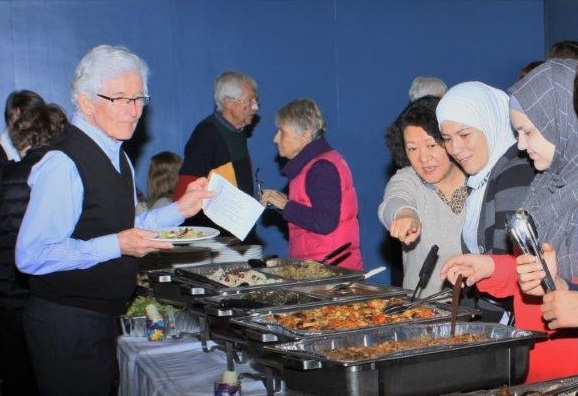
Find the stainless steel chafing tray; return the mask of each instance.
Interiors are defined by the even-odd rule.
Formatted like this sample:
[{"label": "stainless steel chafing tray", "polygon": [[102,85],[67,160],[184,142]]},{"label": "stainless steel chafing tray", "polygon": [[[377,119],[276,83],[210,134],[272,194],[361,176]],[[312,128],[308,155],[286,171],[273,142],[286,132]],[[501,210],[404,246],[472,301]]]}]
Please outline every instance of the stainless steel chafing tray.
[{"label": "stainless steel chafing tray", "polygon": [[[151,270],[146,272],[149,280],[149,284],[155,298],[164,302],[182,305],[190,305],[191,300],[190,296],[200,295],[202,296],[206,295],[207,291],[205,287],[187,279],[179,277],[175,275],[174,269],[164,269],[160,270]],[[186,293],[182,293],[182,289],[186,289]]]},{"label": "stainless steel chafing tray", "polygon": [[[277,307],[266,310],[261,310],[251,315],[243,317],[232,318],[231,321],[249,330],[250,337],[257,341],[256,336],[265,335],[267,342],[285,340],[293,340],[308,337],[341,332],[344,330],[334,331],[311,331],[287,328],[271,319],[276,315],[281,315],[291,313],[300,313],[309,310],[326,306],[337,306],[355,303],[361,303],[375,299],[379,300],[400,299],[400,296],[375,298],[366,296],[355,300],[343,301],[325,301],[309,304],[302,306]],[[448,304],[434,303],[428,303],[423,305],[432,309],[435,314],[433,317],[421,319],[409,319],[405,321],[396,323],[430,323],[450,320],[451,308]],[[480,314],[478,310],[460,306],[458,309],[458,319],[462,321],[469,320]],[[387,326],[387,324],[379,324],[371,327],[376,327]],[[406,296],[402,300],[410,298]]]},{"label": "stainless steel chafing tray", "polygon": [[446,394],[446,396],[500,396],[506,394],[510,396],[538,396],[543,394],[545,396],[575,396],[578,392],[578,376],[571,376],[543,382],[511,386],[501,386],[500,388],[479,390],[478,391],[463,393],[462,392],[456,393]]},{"label": "stainless steel chafing tray", "polygon": [[[348,304],[352,302],[327,301],[327,302],[312,303],[307,306],[279,307],[261,311],[249,316],[230,319],[231,325],[239,329],[238,334],[242,335],[249,356],[260,365],[278,370],[281,366],[281,356],[264,349],[265,346],[284,342],[292,341],[320,335],[319,333],[289,330],[280,325],[266,324],[267,318],[270,314],[279,314],[293,312],[300,312],[313,306],[334,305]],[[451,307],[445,304],[429,304],[435,309],[437,314],[435,318],[409,320],[401,323],[409,324],[428,323],[439,321],[449,320],[451,312]],[[476,309],[460,307],[457,320],[469,320],[480,313]],[[350,331],[344,331],[326,332],[326,334],[337,334]],[[376,325],[364,329],[377,328],[390,325]],[[369,297],[359,298],[360,301],[374,299]]]},{"label": "stainless steel chafing tray", "polygon": [[174,271],[177,283],[182,283],[181,292],[184,294],[199,296],[207,296],[224,293],[234,294],[248,290],[254,290],[274,284],[290,283],[281,278],[270,275],[265,275],[269,278],[276,281],[278,283],[263,284],[251,286],[246,286],[230,287],[209,278],[209,276],[219,270],[230,272],[255,271],[245,262],[231,262],[229,263],[212,264],[192,267],[186,267],[176,268]]},{"label": "stainless steel chafing tray", "polygon": [[240,344],[245,344],[244,329],[238,325],[232,324],[229,318],[249,315],[263,310],[267,310],[273,307],[295,305],[304,306],[324,300],[318,296],[309,295],[303,292],[275,287],[233,294],[225,294],[202,298],[199,301],[204,307],[206,322],[211,339],[219,343],[226,341],[230,341]]},{"label": "stainless steel chafing tray", "polygon": [[354,276],[361,276],[363,272],[337,266],[328,265],[312,260],[290,259],[277,259],[267,261],[267,267],[259,269],[263,272],[271,274],[285,278],[300,281],[307,281],[326,278],[341,279],[345,276],[351,275]]},{"label": "stainless steel chafing tray", "polygon": [[[311,284],[333,282],[341,282],[354,279],[362,274],[361,272],[340,268],[331,269],[334,275],[330,277],[299,280],[285,278],[275,275],[271,271],[276,267],[260,268],[251,268],[249,264],[245,262],[239,262],[235,263],[224,263],[218,264],[179,268],[175,269],[175,276],[185,279],[198,285],[206,288],[206,295],[227,293],[234,294],[241,292],[260,289],[279,285],[281,287],[299,284]],[[265,276],[279,282],[249,286],[242,286],[230,287],[216,281],[209,279],[209,275],[220,269],[227,271],[255,271]],[[187,293],[186,289],[181,291]]]},{"label": "stainless steel chafing tray", "polygon": [[210,315],[223,317],[232,316],[246,316],[262,310],[267,310],[273,307],[296,305],[302,306],[306,304],[327,300],[327,298],[306,293],[301,290],[273,287],[269,288],[243,292],[236,294],[223,294],[204,298],[200,301],[205,305],[205,312]]},{"label": "stainless steel chafing tray", "polygon": [[461,322],[456,325],[456,334],[482,334],[489,340],[467,344],[429,347],[388,354],[373,358],[356,361],[341,361],[325,357],[322,351],[352,346],[372,346],[386,341],[414,339],[421,336],[438,337],[449,337],[451,327],[449,323],[439,323],[408,326],[404,325],[385,326],[378,329],[352,331],[346,334],[315,337],[288,343],[265,346],[267,350],[282,357],[282,375],[288,388],[322,395],[385,395],[392,396],[413,395],[436,395],[451,392],[495,387],[504,384],[516,384],[521,382],[527,374],[529,351],[537,337],[545,337],[544,333],[536,333],[498,324],[477,322]]},{"label": "stainless steel chafing tray", "polygon": [[291,286],[294,290],[298,290],[309,294],[319,296],[325,299],[328,298],[335,300],[344,300],[357,299],[361,297],[370,297],[374,298],[378,297],[397,296],[408,295],[411,291],[398,287],[373,283],[354,282],[350,287],[351,293],[346,294],[336,293],[334,287],[341,282],[337,283],[332,283],[312,284]]}]

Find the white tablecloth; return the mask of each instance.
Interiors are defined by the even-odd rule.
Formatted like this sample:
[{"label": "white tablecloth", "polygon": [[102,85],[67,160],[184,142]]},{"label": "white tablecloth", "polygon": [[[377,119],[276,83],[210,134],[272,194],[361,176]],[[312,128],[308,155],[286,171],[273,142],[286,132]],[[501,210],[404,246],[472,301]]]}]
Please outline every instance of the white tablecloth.
[{"label": "white tablecloth", "polygon": [[[143,338],[134,338],[122,336],[118,341],[118,356],[121,373],[119,391],[119,396],[213,396],[213,381],[221,377],[227,366],[226,354],[222,351],[206,352],[202,350],[201,343],[195,339],[171,340],[156,342],[150,342]],[[266,389],[263,382],[249,378],[242,378],[242,392],[243,396],[267,395]],[[236,370],[240,373],[255,372],[248,364],[236,364]],[[280,396],[297,395],[293,392],[283,390],[275,394]]]},{"label": "white tablecloth", "polygon": [[200,350],[202,344],[195,339],[171,340],[152,342],[143,337],[136,337],[120,336],[118,340],[117,354],[119,363],[120,373],[119,396],[140,396],[139,388],[139,384],[136,380],[136,363],[139,358],[146,355],[154,355],[170,353],[179,353],[192,350]]}]

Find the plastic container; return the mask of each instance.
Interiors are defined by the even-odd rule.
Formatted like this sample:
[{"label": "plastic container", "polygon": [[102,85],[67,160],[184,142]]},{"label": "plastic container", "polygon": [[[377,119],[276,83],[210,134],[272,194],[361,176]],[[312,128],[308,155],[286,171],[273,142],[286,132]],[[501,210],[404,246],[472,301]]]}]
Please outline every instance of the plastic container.
[{"label": "plastic container", "polygon": [[237,372],[233,371],[225,371],[220,379],[214,380],[214,396],[241,396],[241,383],[238,377]]}]

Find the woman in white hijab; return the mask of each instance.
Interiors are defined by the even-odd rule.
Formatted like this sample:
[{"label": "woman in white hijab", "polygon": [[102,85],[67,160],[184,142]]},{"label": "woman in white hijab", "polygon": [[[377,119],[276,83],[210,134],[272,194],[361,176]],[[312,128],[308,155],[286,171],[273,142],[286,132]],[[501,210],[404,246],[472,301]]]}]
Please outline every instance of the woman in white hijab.
[{"label": "woman in white hijab", "polygon": [[[540,242],[549,241],[560,253],[559,261],[560,271],[568,280],[573,281],[576,273],[578,248],[577,240],[578,182],[578,121],[572,105],[573,81],[575,77],[577,62],[573,60],[552,59],[538,67],[511,88],[510,109],[512,124],[518,132],[518,148],[528,153],[535,168],[540,172],[535,178],[521,206],[530,211],[535,221]],[[517,327],[538,331],[549,331],[551,337],[536,342],[530,354],[527,383],[542,381],[578,374],[578,333],[566,330],[562,333],[553,334],[542,319],[539,297],[522,295],[522,291],[529,292],[527,282],[529,275],[522,269],[534,266],[533,273],[541,273],[535,270],[536,264],[531,256],[525,255],[518,257],[518,269],[514,264],[514,256],[495,255],[485,260],[479,260],[477,255],[470,255],[460,262],[442,269],[453,284],[457,273],[468,277],[468,284],[476,282],[477,288],[496,296],[513,295]],[[546,321],[554,319],[545,314]]]},{"label": "woman in white hijab", "polygon": [[[489,255],[478,259],[491,260],[490,254],[512,254],[512,246],[504,229],[506,212],[518,210],[536,173],[526,157],[521,155],[515,144],[516,140],[510,121],[509,115],[508,94],[480,82],[465,82],[452,87],[441,100],[436,110],[436,114],[448,153],[458,162],[469,176],[467,184],[471,191],[466,203],[466,217],[462,234],[464,253]],[[509,317],[504,315],[504,310],[512,311],[511,298],[507,297],[500,301],[495,301],[487,295],[482,295],[484,301],[478,301],[480,296],[474,289],[469,292],[475,306],[483,310],[482,319],[486,321],[499,321],[508,322]],[[444,278],[448,268],[452,268],[466,260],[473,260],[473,256],[460,255],[450,258],[442,268]]]}]

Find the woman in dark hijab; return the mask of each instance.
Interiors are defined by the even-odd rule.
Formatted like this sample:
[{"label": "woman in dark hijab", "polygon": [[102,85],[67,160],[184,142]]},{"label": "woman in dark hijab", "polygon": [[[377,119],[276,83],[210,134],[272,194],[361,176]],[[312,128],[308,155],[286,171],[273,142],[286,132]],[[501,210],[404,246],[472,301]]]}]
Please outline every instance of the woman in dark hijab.
[{"label": "woman in dark hijab", "polygon": [[[518,149],[526,151],[538,173],[532,182],[522,205],[532,216],[536,225],[539,243],[550,242],[546,249],[547,254],[553,254],[552,248],[559,252],[559,272],[567,281],[576,282],[578,273],[578,122],[573,103],[574,80],[578,63],[574,60],[551,59],[539,66],[510,89],[510,116],[512,124],[518,135]],[[553,333],[542,319],[541,295],[545,294],[539,283],[538,275],[544,276],[540,265],[532,256],[524,255],[517,258],[517,267],[513,256],[506,255],[492,256],[493,265],[489,265],[485,262],[470,260],[452,268],[445,268],[449,280],[453,283],[459,273],[468,278],[467,284],[476,283],[479,289],[497,297],[513,296],[516,326],[524,329],[549,332],[549,339],[536,342],[530,354],[529,374],[525,382],[534,382],[578,374],[578,332]]]}]

